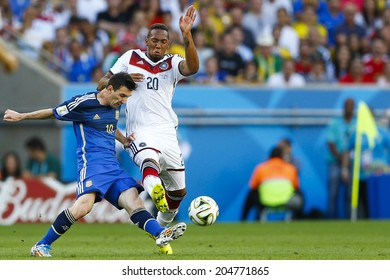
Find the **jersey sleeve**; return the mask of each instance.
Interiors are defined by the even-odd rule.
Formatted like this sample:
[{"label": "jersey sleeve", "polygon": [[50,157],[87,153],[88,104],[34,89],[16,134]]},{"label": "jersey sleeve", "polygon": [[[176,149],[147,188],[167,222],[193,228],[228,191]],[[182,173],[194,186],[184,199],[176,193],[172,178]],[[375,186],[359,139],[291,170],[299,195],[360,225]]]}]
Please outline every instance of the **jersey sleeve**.
[{"label": "jersey sleeve", "polygon": [[128,67],[131,55],[132,55],[133,50],[130,50],[126,52],[121,56],[120,56],[113,66],[110,68],[110,72],[113,74],[115,74],[121,72],[127,72]]},{"label": "jersey sleeve", "polygon": [[179,65],[181,61],[184,61],[184,58],[182,56],[175,54],[173,57],[172,62],[172,66],[174,70],[174,75],[176,80],[179,81],[186,77],[187,76],[185,76],[181,74],[179,69]]},{"label": "jersey sleeve", "polygon": [[64,102],[53,109],[53,112],[56,119],[63,121],[76,121],[74,122],[82,121],[84,120],[83,115],[82,109],[83,105],[79,101],[82,96],[75,96],[70,99]]}]

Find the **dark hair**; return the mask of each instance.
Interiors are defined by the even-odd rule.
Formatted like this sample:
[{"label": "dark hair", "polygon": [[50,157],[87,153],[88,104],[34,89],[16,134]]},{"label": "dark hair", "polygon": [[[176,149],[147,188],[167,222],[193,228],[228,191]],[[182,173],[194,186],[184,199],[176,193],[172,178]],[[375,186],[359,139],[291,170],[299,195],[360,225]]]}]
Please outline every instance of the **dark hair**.
[{"label": "dark hair", "polygon": [[131,75],[126,72],[121,72],[114,74],[109,80],[107,86],[110,85],[113,87],[114,91],[118,90],[120,87],[124,86],[130,90],[132,91],[136,89],[137,87],[136,83],[133,80],[131,76]]},{"label": "dark hair", "polygon": [[[21,177],[22,173],[21,162],[19,155],[15,152],[14,151],[10,151],[10,152],[5,153],[1,161],[1,175],[0,173],[1,180],[5,180],[7,178],[11,176],[17,177]],[[16,165],[17,163],[15,174],[10,174],[7,169],[6,166],[6,162],[9,157],[14,157],[16,161]]]},{"label": "dark hair", "polygon": [[292,145],[292,140],[289,138],[283,138],[279,141],[284,143],[288,146],[291,147]]},{"label": "dark hair", "polygon": [[281,147],[275,146],[277,147],[272,148],[269,158],[271,159],[272,158],[283,158],[283,149]]},{"label": "dark hair", "polygon": [[160,23],[156,23],[152,25],[151,25],[148,32],[147,37],[149,38],[151,36],[151,32],[152,30],[156,30],[157,29],[166,31],[168,35],[168,40],[169,38],[169,31],[168,27],[164,24]]},{"label": "dark hair", "polygon": [[46,151],[46,148],[44,143],[40,138],[36,137],[33,137],[26,141],[25,145],[27,149],[31,150],[35,150]]}]

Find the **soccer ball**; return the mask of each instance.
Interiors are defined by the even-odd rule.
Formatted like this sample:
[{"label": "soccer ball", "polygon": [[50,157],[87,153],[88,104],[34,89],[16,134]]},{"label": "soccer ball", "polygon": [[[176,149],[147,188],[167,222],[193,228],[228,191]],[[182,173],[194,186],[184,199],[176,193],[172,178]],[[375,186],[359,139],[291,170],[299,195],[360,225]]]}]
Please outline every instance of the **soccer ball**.
[{"label": "soccer ball", "polygon": [[188,214],[193,223],[197,225],[204,226],[209,226],[215,222],[219,214],[219,209],[218,205],[215,200],[210,197],[206,196],[199,196],[192,200],[188,209]]}]

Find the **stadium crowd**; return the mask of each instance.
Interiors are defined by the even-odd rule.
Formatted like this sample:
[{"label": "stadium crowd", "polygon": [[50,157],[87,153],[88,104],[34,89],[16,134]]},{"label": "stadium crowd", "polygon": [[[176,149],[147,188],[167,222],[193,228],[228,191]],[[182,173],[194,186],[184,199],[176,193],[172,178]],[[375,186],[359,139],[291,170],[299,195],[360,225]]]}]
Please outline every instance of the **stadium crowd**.
[{"label": "stadium crowd", "polygon": [[123,52],[131,48],[145,49],[145,38],[149,25],[159,22],[166,24],[170,29],[172,41],[169,52],[184,55],[178,19],[190,4],[194,4],[198,12],[193,32],[200,59],[200,68],[197,74],[183,82],[192,83],[223,84],[230,83],[298,86],[309,84],[338,83],[344,84],[357,83],[386,85],[390,83],[390,63],[388,57],[390,49],[390,0],[252,0],[248,1],[240,0],[77,0],[0,0],[0,34],[4,40],[14,40],[23,52],[47,65],[51,69],[61,74],[70,82],[97,82]]}]

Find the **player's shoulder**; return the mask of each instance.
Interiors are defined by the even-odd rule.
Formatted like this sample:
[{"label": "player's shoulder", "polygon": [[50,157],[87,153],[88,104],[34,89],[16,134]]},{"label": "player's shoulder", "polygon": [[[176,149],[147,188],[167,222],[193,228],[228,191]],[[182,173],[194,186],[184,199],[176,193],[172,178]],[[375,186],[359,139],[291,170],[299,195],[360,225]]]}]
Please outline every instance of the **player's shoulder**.
[{"label": "player's shoulder", "polygon": [[68,107],[71,109],[77,107],[81,107],[88,106],[92,103],[90,102],[96,102],[97,97],[96,96],[97,92],[89,92],[84,94],[78,95],[76,95],[71,98],[68,103]]}]

